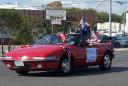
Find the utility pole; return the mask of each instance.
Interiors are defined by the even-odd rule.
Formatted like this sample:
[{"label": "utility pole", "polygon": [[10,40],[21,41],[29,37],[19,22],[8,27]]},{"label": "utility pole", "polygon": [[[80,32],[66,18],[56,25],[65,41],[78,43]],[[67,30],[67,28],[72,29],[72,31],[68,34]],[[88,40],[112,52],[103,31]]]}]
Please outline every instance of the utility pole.
[{"label": "utility pole", "polygon": [[109,31],[110,29],[109,33],[110,37],[112,36],[111,31],[112,31],[111,24],[111,19],[112,7],[112,0],[109,0]]},{"label": "utility pole", "polygon": [[123,11],[123,20],[122,23],[123,21],[122,29],[123,33],[121,34],[125,34],[126,28],[126,24],[127,26],[126,21],[126,6],[128,5],[126,5],[128,2],[126,0],[124,1],[114,1],[117,3],[121,5],[124,4],[123,8],[124,6]]},{"label": "utility pole", "polygon": [[2,21],[1,25],[2,23],[1,33],[2,31],[2,56],[4,56],[4,45],[3,47],[4,43],[4,36],[3,31],[5,26],[4,25],[4,20],[0,20]]},{"label": "utility pole", "polygon": [[125,33],[126,21],[126,0],[125,0],[124,4],[125,2],[124,7],[124,14],[123,23],[124,35]]}]

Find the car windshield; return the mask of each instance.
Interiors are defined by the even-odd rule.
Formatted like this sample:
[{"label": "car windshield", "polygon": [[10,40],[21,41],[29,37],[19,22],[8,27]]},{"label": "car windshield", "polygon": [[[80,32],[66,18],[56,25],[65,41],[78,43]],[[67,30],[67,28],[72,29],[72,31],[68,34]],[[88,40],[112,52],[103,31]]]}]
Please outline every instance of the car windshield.
[{"label": "car windshield", "polygon": [[76,44],[77,44],[78,40],[78,34],[68,34],[67,39],[67,43],[71,45]]},{"label": "car windshield", "polygon": [[53,44],[62,43],[61,39],[57,36],[55,35],[53,35],[49,34],[51,35],[46,35],[35,43],[34,45],[44,45]]}]

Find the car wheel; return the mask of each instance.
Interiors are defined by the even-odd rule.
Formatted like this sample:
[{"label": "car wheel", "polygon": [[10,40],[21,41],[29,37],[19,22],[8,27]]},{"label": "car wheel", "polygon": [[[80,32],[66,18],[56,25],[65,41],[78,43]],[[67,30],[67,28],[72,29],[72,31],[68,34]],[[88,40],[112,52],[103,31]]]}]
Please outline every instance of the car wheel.
[{"label": "car wheel", "polygon": [[29,71],[16,71],[17,74],[26,75],[27,75]]},{"label": "car wheel", "polygon": [[60,65],[60,70],[61,74],[67,75],[71,73],[72,67],[71,59],[70,61],[69,58],[62,58]]},{"label": "car wheel", "polygon": [[107,70],[111,68],[112,61],[111,56],[109,53],[105,53],[104,57],[103,58],[102,64],[99,65],[99,67],[103,70]]}]

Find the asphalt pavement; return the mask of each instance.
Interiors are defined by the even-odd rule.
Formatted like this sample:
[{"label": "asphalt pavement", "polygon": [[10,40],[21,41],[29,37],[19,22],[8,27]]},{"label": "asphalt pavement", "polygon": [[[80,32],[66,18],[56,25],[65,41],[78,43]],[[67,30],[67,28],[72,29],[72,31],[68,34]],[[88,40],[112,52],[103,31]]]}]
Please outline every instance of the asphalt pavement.
[{"label": "asphalt pavement", "polygon": [[54,73],[56,72],[32,72],[29,74],[25,76],[18,75],[13,71],[8,70],[1,62],[0,65],[0,86],[128,86],[128,49],[123,50],[121,49],[116,49],[115,52],[116,56],[114,60],[113,61],[111,70],[105,71],[100,70],[98,67],[93,67],[86,69],[87,68],[83,69],[75,70],[72,75],[66,76],[59,76],[61,75]]}]

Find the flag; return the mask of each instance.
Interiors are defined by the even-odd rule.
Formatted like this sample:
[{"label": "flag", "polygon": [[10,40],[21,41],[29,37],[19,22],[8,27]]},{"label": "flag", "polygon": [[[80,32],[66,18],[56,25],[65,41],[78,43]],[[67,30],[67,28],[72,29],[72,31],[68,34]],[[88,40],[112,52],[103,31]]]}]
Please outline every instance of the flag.
[{"label": "flag", "polygon": [[65,47],[68,57],[68,58],[70,62],[71,56],[71,50],[70,45],[68,45]]}]

